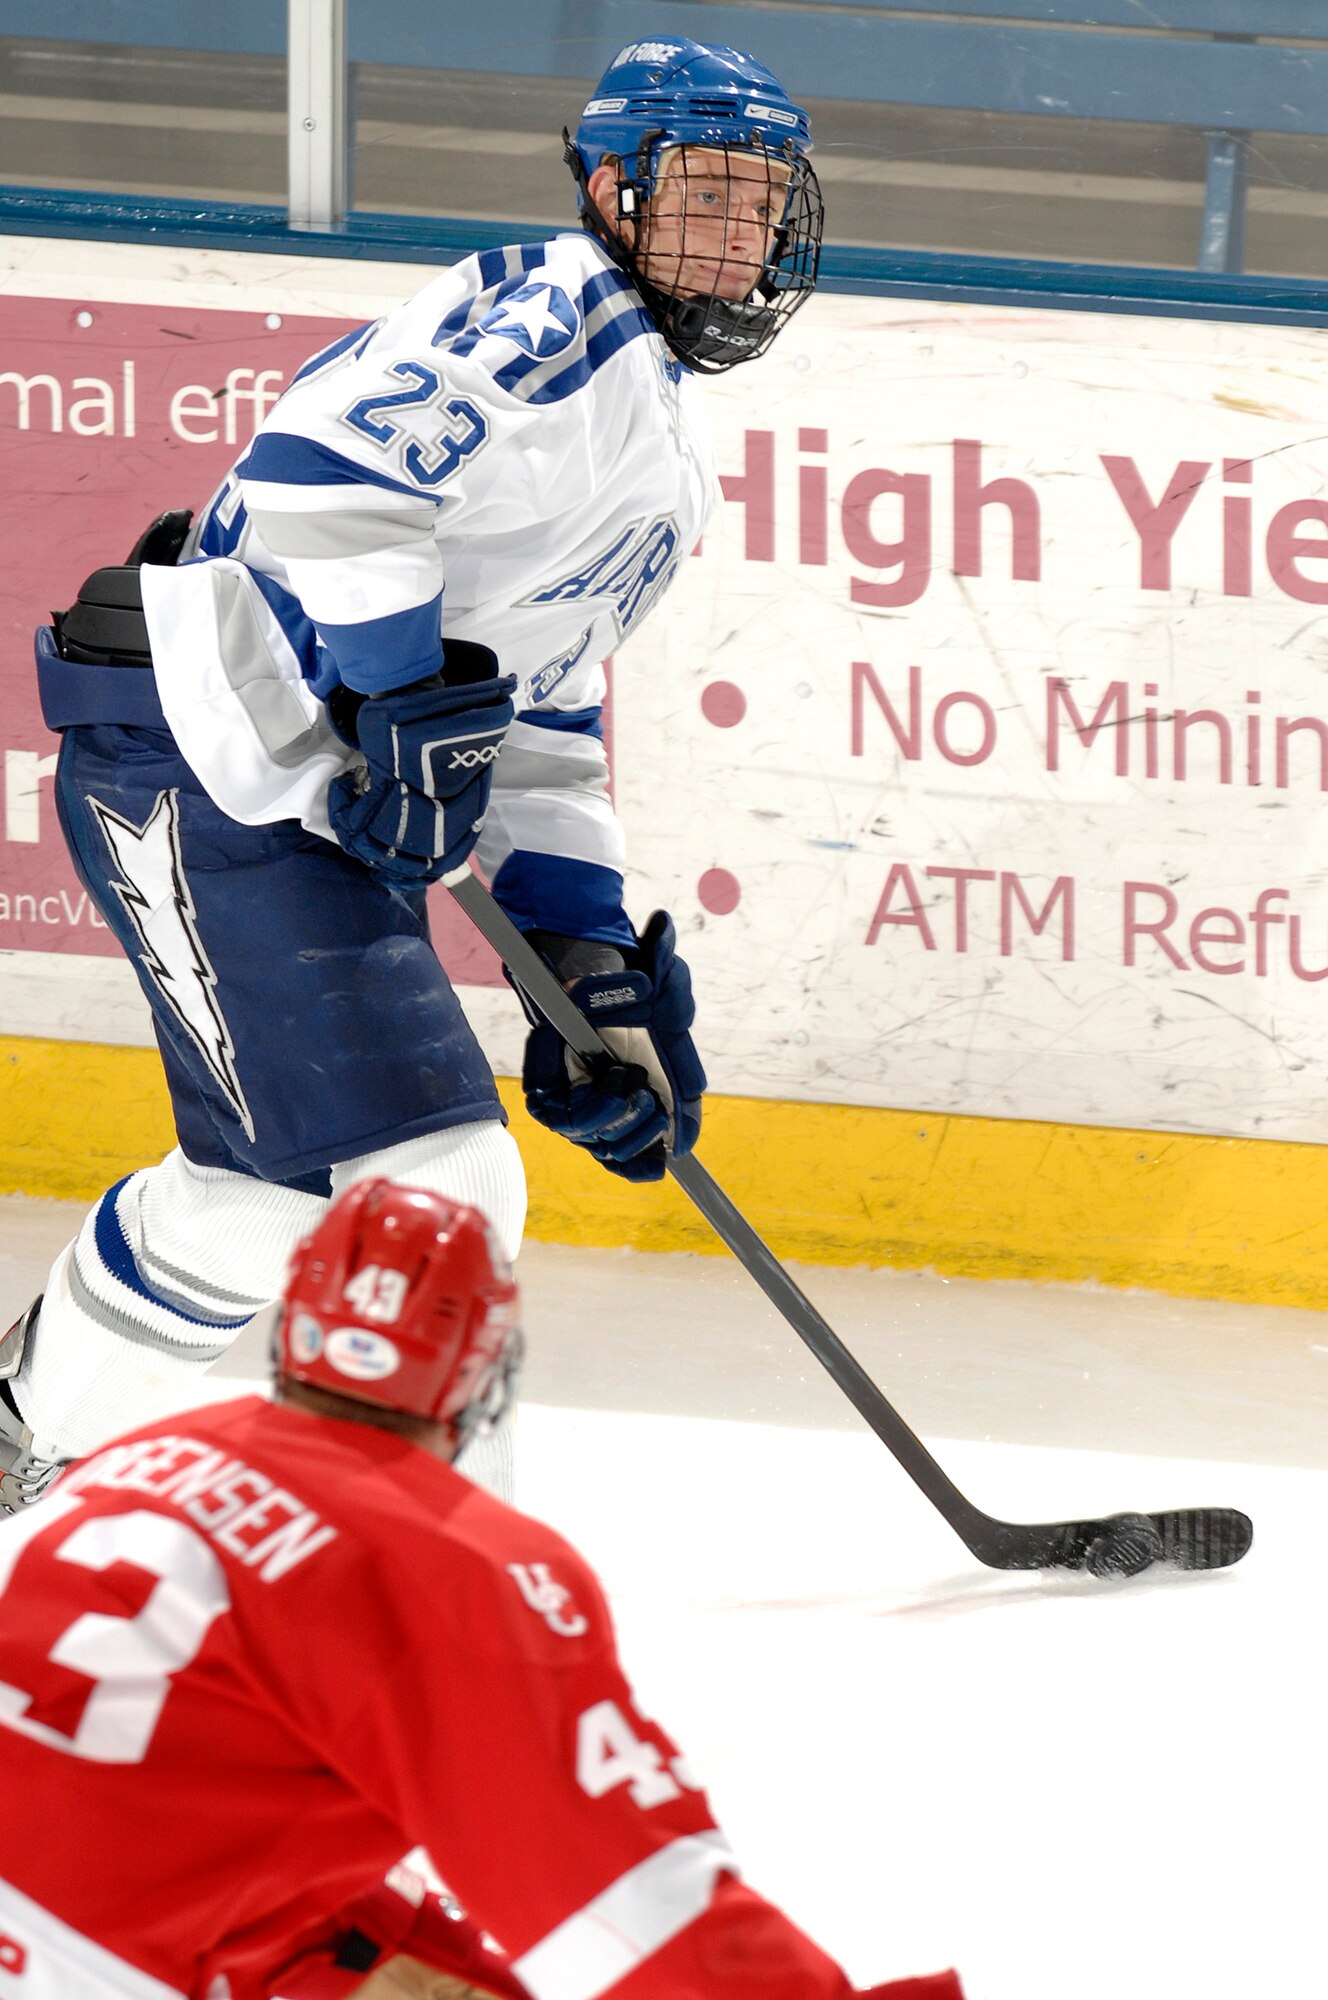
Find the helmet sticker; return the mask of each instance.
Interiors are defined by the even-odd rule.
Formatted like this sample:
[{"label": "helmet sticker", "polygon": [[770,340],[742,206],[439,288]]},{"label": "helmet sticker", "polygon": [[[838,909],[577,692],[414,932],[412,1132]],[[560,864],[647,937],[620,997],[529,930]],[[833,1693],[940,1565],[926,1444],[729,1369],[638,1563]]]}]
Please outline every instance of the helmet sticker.
[{"label": "helmet sticker", "polygon": [[758,102],[753,102],[745,105],[742,112],[743,117],[762,119],[778,124],[796,129],[799,123],[798,117],[790,112],[775,106]]},{"label": "helmet sticker", "polygon": [[307,1364],[316,1359],[323,1345],[323,1334],[319,1322],[307,1314],[297,1313],[293,1316],[289,1331],[289,1349],[292,1359],[298,1364]]},{"label": "helmet sticker", "polygon": [[610,68],[616,68],[625,63],[633,62],[644,63],[668,63],[682,53],[681,45],[675,42],[643,41],[626,46],[614,60]]},{"label": "helmet sticker", "polygon": [[396,1345],[384,1335],[358,1328],[338,1328],[328,1336],[326,1342],[326,1360],[340,1373],[350,1379],[365,1382],[382,1380],[395,1373],[401,1364],[401,1354]]},{"label": "helmet sticker", "polygon": [[405,1272],[371,1263],[362,1267],[344,1286],[342,1295],[364,1318],[390,1324],[399,1318],[407,1296],[410,1282]]},{"label": "helmet sticker", "polygon": [[592,100],[584,106],[583,117],[616,113],[625,109],[627,101],[626,97],[608,97]]}]

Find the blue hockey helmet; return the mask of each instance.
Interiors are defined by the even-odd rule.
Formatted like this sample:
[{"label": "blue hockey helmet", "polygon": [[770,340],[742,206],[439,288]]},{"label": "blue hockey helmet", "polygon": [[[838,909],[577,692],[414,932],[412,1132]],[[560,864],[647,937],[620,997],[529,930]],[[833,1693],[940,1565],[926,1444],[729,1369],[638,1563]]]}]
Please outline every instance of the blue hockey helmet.
[{"label": "blue hockey helmet", "polygon": [[[746,53],[677,36],[632,42],[615,57],[583,111],[574,139],[564,131],[565,157],[577,183],[583,222],[632,278],[672,352],[693,367],[715,373],[764,352],[785,321],[815,287],[822,223],[821,192],[809,162],[810,122],[769,69]],[[648,273],[650,204],[658,189],[661,160],[679,147],[748,155],[763,162],[778,212],[762,264],[752,266],[750,289],[742,300],[682,289],[687,253],[677,259],[672,283],[660,284],[658,267]],[[616,212],[611,221],[589,191],[590,178],[607,162],[616,165]]]},{"label": "blue hockey helmet", "polygon": [[584,109],[573,141],[588,177],[610,154],[630,165],[636,178],[652,180],[662,150],[678,145],[781,151],[788,147],[799,156],[812,150],[807,111],[794,104],[773,73],[753,57],[739,51],[678,37],[631,43],[614,59]]}]

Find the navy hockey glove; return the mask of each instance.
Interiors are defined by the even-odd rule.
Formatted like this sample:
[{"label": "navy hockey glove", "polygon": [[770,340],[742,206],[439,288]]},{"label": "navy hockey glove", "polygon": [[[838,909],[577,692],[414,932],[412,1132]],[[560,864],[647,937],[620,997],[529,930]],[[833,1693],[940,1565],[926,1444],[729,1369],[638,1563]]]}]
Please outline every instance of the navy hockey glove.
[{"label": "navy hockey glove", "polygon": [[461,866],[473,847],[487,811],[493,764],[513,715],[513,677],[497,678],[497,658],[488,648],[451,640],[444,647],[444,676],[364,700],[354,715],[355,736],[366,760],[364,768],[339,776],[328,789],[328,810],[331,827],[343,849],[392,882],[405,887],[433,881]]},{"label": "navy hockey glove", "polygon": [[659,911],[651,919],[624,969],[576,978],[567,990],[619,1057],[587,1071],[554,1028],[540,1021],[528,1037],[522,1074],[527,1107],[534,1119],[587,1149],[607,1170],[633,1181],[659,1180],[664,1176],[666,1152],[678,1156],[692,1150],[700,1130],[700,1101],[707,1080],[689,1032],[696,1013],[688,967],[676,954],[676,929],[667,914]]}]

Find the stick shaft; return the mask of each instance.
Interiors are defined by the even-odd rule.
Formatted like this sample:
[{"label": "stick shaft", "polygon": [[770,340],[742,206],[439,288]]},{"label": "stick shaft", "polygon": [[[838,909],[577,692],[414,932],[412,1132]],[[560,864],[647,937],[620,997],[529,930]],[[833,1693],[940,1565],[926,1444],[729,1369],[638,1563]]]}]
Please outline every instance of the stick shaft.
[{"label": "stick shaft", "polygon": [[966,1541],[987,1518],[966,1499],[709,1172],[692,1154],[667,1161],[671,1175],[872,1429],[940,1512]]},{"label": "stick shaft", "polygon": [[[668,1171],[905,1470],[975,1554],[996,1524],[964,1497],[707,1170],[693,1155],[667,1159]],[[553,973],[470,870],[445,882],[458,905],[501,957],[539,1011],[578,1055],[590,1062],[613,1054]]]},{"label": "stick shaft", "polygon": [[[1104,1542],[1120,1551],[1123,1537],[1138,1537],[1140,1516],[1033,1524],[1008,1522],[982,1512],[961,1493],[700,1162],[691,1155],[666,1160],[671,1175],[955,1533],[979,1561],[998,1569],[1084,1568]],[[444,879],[456,902],[505,962],[530,999],[571,1048],[592,1066],[614,1056],[555,976],[468,868]],[[1236,1510],[1204,1508],[1148,1516],[1165,1560],[1187,1569],[1215,1569],[1239,1561],[1250,1545],[1253,1530],[1247,1517]],[[1136,1573],[1139,1562],[1098,1563],[1093,1573]]]}]

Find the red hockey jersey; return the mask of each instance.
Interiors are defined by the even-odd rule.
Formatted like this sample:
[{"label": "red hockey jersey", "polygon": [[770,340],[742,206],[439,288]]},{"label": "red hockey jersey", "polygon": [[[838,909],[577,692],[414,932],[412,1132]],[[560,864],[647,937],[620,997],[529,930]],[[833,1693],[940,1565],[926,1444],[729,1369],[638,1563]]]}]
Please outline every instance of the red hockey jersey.
[{"label": "red hockey jersey", "polygon": [[0,1741],[7,1805],[0,1903],[0,1990],[16,1999],[253,2000],[343,1908],[373,1889],[407,1850],[422,1844],[472,1918],[499,1941],[533,2000],[619,1999],[846,2000],[842,1972],[780,1914],[736,1881],[732,1856],[676,1746],[636,1707],[618,1661],[603,1594],[583,1561],[556,1533],[504,1506],[439,1461],[377,1426],[323,1420],[249,1397],[150,1426],[73,1468],[44,1501],[0,1529]]}]

